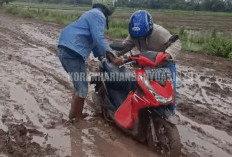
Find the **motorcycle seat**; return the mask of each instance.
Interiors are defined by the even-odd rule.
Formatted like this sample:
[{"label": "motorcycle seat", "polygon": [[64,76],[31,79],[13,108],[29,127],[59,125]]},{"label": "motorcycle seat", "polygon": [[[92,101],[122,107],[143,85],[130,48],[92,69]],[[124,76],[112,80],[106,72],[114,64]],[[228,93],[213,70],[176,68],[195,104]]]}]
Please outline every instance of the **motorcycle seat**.
[{"label": "motorcycle seat", "polygon": [[107,60],[108,59],[104,59],[102,62],[103,68],[106,72],[110,73],[112,72],[119,73],[123,73],[121,72],[126,73],[131,72],[126,68],[124,67],[120,68]]},{"label": "motorcycle seat", "polygon": [[155,62],[156,60],[156,58],[158,54],[158,52],[154,51],[144,51],[146,52],[142,52],[141,55],[142,56],[143,56],[150,59],[151,61]]},{"label": "motorcycle seat", "polygon": [[109,62],[109,61],[106,60],[102,63],[105,74],[106,84],[108,88],[119,90],[123,90],[128,91],[135,90],[137,86],[136,78],[130,70],[124,67],[120,68]]}]

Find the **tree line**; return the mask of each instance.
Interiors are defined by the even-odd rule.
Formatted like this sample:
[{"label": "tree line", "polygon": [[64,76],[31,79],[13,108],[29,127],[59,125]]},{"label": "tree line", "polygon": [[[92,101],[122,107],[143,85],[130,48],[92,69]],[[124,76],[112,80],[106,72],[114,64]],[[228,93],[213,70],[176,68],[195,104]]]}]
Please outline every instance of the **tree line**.
[{"label": "tree line", "polygon": [[232,0],[118,0],[118,4],[119,6],[136,7],[148,8],[155,9],[165,9],[182,10],[186,10],[205,11],[219,11],[232,12]]},{"label": "tree line", "polygon": [[[118,1],[117,5],[122,7],[141,8],[160,9],[164,9],[183,10],[206,11],[217,11],[228,12],[232,12],[232,0],[116,0]],[[63,3],[75,5],[84,4],[89,4],[89,6],[92,2],[92,0],[15,0],[18,1],[26,1],[44,3]],[[8,1],[6,0],[0,0],[1,1]]]},{"label": "tree line", "polygon": [[12,0],[0,0],[0,5],[1,7],[4,3],[9,4],[7,3],[12,2]]}]

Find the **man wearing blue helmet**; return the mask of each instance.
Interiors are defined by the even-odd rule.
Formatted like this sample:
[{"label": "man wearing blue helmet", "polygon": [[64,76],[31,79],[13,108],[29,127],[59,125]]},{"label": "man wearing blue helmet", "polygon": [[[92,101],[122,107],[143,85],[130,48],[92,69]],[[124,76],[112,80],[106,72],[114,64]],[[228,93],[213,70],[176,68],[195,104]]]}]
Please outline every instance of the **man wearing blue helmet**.
[{"label": "man wearing blue helmet", "polygon": [[[144,10],[139,10],[134,13],[131,17],[129,25],[129,33],[130,33],[123,43],[124,47],[124,51],[123,49],[118,55],[120,56],[123,55],[131,50],[135,47],[137,47],[140,52],[152,51],[161,52],[165,52],[169,54],[167,59],[172,58],[176,59],[175,58],[181,51],[181,44],[178,36],[176,35],[171,35],[168,30],[167,30],[161,26],[154,24],[153,23],[151,14]],[[170,63],[168,66],[172,72],[173,74],[173,82],[175,88],[176,86],[176,71],[175,64]],[[171,111],[174,112],[176,107],[174,103],[171,108]]]},{"label": "man wearing blue helmet", "polygon": [[134,48],[135,47],[137,47],[140,52],[150,51],[165,52],[171,55],[169,57],[175,58],[180,52],[181,50],[181,44],[179,39],[178,41],[178,36],[172,36],[169,32],[169,31],[164,28],[163,27],[156,24],[153,24],[151,14],[144,10],[139,10],[134,13],[131,17],[129,25],[129,33],[130,33],[127,38],[123,42],[125,49],[119,53],[120,56],[128,52]]}]

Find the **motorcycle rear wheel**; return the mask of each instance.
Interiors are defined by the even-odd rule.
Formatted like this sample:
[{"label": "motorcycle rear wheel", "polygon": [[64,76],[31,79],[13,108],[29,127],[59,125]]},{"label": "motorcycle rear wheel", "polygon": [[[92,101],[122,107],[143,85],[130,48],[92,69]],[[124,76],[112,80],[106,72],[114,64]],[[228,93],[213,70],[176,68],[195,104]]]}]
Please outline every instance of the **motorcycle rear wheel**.
[{"label": "motorcycle rear wheel", "polygon": [[163,156],[172,157],[180,157],[181,155],[181,145],[180,136],[177,127],[173,124],[172,124],[161,118],[156,118],[154,119],[150,118],[150,122],[148,123],[147,130],[147,143],[151,150]]},{"label": "motorcycle rear wheel", "polygon": [[102,107],[101,102],[102,104],[102,98],[101,100],[100,94],[94,93],[92,95],[93,105],[90,106],[94,109],[94,110],[96,114],[101,114],[102,112]]}]

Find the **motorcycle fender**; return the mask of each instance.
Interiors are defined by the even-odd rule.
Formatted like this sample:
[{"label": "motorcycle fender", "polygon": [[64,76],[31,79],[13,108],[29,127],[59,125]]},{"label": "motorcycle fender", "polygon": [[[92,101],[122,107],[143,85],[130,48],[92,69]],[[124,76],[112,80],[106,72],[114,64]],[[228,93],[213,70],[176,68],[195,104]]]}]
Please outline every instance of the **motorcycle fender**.
[{"label": "motorcycle fender", "polygon": [[170,116],[168,118],[163,116],[159,113],[156,111],[154,113],[154,109],[153,112],[149,111],[149,113],[150,113],[152,118],[156,118],[159,117],[174,125],[177,125],[179,120],[177,116],[176,115]]},{"label": "motorcycle fender", "polygon": [[172,124],[175,125],[177,125],[179,120],[177,116],[173,115],[175,116],[171,116],[165,120]]}]

